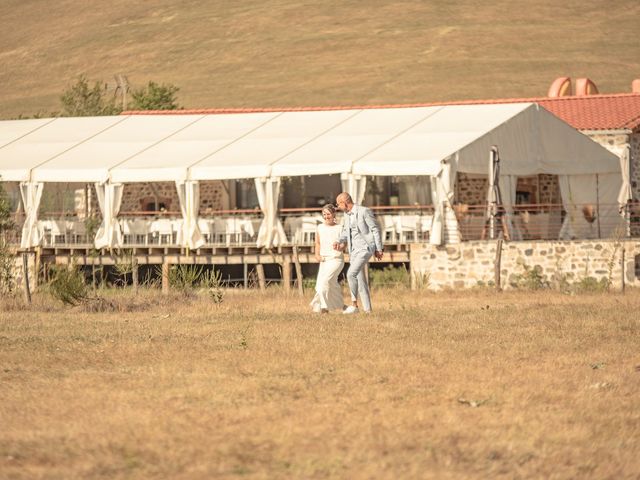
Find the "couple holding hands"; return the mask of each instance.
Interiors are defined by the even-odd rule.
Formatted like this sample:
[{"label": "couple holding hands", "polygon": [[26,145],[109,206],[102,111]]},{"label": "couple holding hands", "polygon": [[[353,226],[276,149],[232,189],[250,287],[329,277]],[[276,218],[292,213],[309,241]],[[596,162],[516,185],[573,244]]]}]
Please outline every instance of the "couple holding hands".
[{"label": "couple holding hands", "polygon": [[[331,310],[340,310],[345,314],[354,314],[359,312],[358,301],[359,296],[364,312],[371,312],[370,294],[364,268],[372,255],[379,261],[383,256],[383,247],[379,228],[371,209],[353,203],[352,197],[344,191],[337,196],[336,201],[338,209],[344,212],[344,220],[342,225],[336,224],[336,208],[329,203],[322,208],[323,223],[318,226],[315,242],[315,255],[320,264],[316,284],[316,294],[311,303],[314,312],[327,313]],[[338,277],[344,266],[344,250],[349,252],[349,266],[347,277],[352,303],[348,306],[344,305],[341,287],[338,283]]]}]

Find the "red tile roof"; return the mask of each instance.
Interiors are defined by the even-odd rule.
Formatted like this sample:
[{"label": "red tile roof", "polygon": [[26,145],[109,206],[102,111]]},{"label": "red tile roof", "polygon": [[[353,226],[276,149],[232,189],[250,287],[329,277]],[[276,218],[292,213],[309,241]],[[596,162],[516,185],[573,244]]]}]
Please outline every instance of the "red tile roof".
[{"label": "red tile roof", "polygon": [[128,115],[165,115],[188,114],[220,114],[295,111],[313,111],[355,109],[398,108],[451,105],[487,104],[508,103],[521,103],[530,102],[539,104],[575,128],[581,130],[625,130],[640,131],[640,94],[634,93],[603,94],[584,96],[569,96],[553,98],[545,97],[481,100],[393,105],[340,106],[320,107],[256,108],[228,108],[149,111],[127,111],[122,113]]}]

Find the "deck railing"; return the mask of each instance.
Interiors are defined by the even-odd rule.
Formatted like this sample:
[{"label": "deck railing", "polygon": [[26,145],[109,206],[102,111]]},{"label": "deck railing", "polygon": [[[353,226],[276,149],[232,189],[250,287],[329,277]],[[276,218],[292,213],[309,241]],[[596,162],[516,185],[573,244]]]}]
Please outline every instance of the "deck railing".
[{"label": "deck railing", "polygon": [[[461,241],[480,240],[502,237],[508,240],[544,240],[559,239],[564,220],[568,214],[560,204],[545,204],[517,205],[510,214],[501,208],[496,208],[492,222],[485,205],[470,205],[456,204],[451,210],[458,223],[458,237]],[[640,236],[640,212],[631,208],[625,218],[614,205],[582,205],[572,211],[575,228],[564,232],[562,238],[590,239]],[[258,209],[221,210],[201,215],[197,222],[207,247],[240,246],[255,247],[262,216]],[[118,218],[123,234],[125,247],[177,246],[182,219],[180,211],[158,212],[121,212]],[[385,245],[397,245],[428,241],[434,214],[433,205],[419,206],[373,206]],[[90,246],[100,220],[99,216],[86,221],[77,217],[52,212],[42,215],[38,223],[44,247],[73,247]],[[316,226],[322,222],[321,208],[289,208],[278,211],[289,245],[314,245]],[[14,218],[15,227],[2,233],[9,244],[20,244],[22,218]],[[338,214],[339,222],[343,214]]]}]

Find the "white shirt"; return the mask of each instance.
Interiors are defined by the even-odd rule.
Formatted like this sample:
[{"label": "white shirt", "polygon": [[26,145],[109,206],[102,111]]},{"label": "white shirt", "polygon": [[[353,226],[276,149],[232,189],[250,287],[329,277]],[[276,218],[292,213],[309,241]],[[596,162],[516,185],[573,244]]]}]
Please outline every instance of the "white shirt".
[{"label": "white shirt", "polygon": [[338,242],[342,228],[342,225],[334,225],[330,226],[323,223],[318,225],[317,229],[317,233],[320,243],[320,250],[319,252],[320,256],[330,258],[339,258],[343,256],[342,252],[334,250],[333,247],[334,242]]}]

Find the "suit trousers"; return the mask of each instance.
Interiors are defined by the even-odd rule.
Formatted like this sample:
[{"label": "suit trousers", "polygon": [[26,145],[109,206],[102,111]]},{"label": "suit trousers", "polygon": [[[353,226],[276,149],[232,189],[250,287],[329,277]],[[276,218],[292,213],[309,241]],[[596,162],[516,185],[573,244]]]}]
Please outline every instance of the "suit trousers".
[{"label": "suit trousers", "polygon": [[372,256],[372,252],[365,250],[351,251],[349,261],[350,265],[347,272],[347,278],[351,294],[352,301],[356,301],[357,298],[360,297],[361,304],[363,311],[371,311],[371,307],[370,294],[364,270],[364,267]]}]

